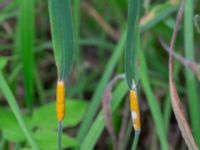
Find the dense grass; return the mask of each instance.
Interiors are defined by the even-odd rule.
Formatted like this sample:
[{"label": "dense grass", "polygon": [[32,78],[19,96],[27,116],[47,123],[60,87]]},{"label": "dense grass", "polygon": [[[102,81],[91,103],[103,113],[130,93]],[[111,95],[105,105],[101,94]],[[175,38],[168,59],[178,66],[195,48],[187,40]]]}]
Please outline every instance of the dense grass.
[{"label": "dense grass", "polygon": [[[125,72],[125,61],[124,54],[126,46],[128,1],[122,0],[99,1],[99,0],[86,1],[74,0],[69,3],[71,10],[63,16],[55,16],[51,20],[51,24],[55,24],[55,20],[66,25],[56,31],[50,27],[50,23],[48,9],[48,1],[30,0],[13,0],[7,4],[0,1],[0,106],[0,111],[12,113],[8,116],[5,112],[5,118],[0,118],[0,149],[11,149],[13,146],[16,150],[25,148],[38,149],[45,149],[46,146],[51,150],[51,147],[57,143],[56,128],[57,124],[55,110],[55,85],[58,77],[63,80],[67,80],[68,85],[67,94],[68,99],[77,99],[66,105],[66,117],[64,123],[63,148],[87,150],[98,149],[112,149],[111,139],[106,129],[101,106],[102,97],[106,86],[112,77]],[[142,128],[138,146],[139,149],[182,149],[187,148],[181,135],[171,107],[168,79],[168,53],[166,53],[159,42],[159,38],[169,45],[171,38],[171,34],[175,24],[175,16],[179,6],[178,1],[161,1],[155,0],[148,3],[141,3],[140,10],[139,26],[141,35],[137,49],[139,59],[137,63],[139,79],[137,83],[141,110],[141,116]],[[200,123],[199,104],[199,82],[195,77],[192,71],[179,62],[175,60],[174,75],[174,79],[190,126],[195,139],[198,144],[200,143],[199,128]],[[193,22],[194,15],[199,12],[199,2],[187,0],[185,8],[184,21],[181,26],[175,47],[176,53],[189,60],[199,62],[199,54],[198,42],[200,37],[197,29]],[[123,107],[128,94],[128,87],[124,80],[114,87],[111,105],[113,117],[112,119],[116,134],[118,134],[122,123],[123,115]],[[129,122],[127,126],[123,143],[125,149],[131,149],[134,133]],[[54,57],[53,47],[59,51],[67,48],[63,56],[58,52],[56,59],[58,70],[57,70]],[[50,33],[52,31],[64,36],[53,36],[54,42],[52,45]],[[67,43],[65,39],[74,36],[74,43]],[[133,79],[135,68],[131,66],[132,70],[129,81]],[[72,27],[69,27],[69,20],[63,18],[73,19]],[[9,131],[16,129],[16,136],[13,136]],[[72,50],[74,50],[74,65],[72,65]],[[57,12],[51,5],[52,12],[51,16]],[[48,142],[53,144],[48,147]],[[59,60],[60,56],[64,59]],[[6,117],[11,115],[10,119]]]}]

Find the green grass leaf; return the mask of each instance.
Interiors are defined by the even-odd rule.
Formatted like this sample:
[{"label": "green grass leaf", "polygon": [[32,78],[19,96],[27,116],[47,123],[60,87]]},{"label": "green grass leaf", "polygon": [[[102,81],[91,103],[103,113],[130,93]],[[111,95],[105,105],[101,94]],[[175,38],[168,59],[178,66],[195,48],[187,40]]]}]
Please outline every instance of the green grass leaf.
[{"label": "green grass leaf", "polygon": [[12,142],[21,142],[25,140],[26,138],[15,117],[13,113],[10,111],[4,108],[0,108],[0,128],[2,132],[2,135],[4,139]]},{"label": "green grass leaf", "polygon": [[3,57],[0,57],[0,70],[4,70],[2,69],[6,66],[8,59]]},{"label": "green grass leaf", "polygon": [[21,128],[21,129],[26,137],[31,147],[35,150],[39,149],[38,148],[38,147],[35,142],[31,134],[31,132],[30,132],[25,124],[25,122],[23,118],[19,108],[16,102],[16,100],[11,91],[1,71],[0,72],[0,88],[7,101],[13,112]]},{"label": "green grass leaf", "polygon": [[88,110],[81,126],[79,129],[78,133],[77,138],[79,141],[82,141],[87,133],[94,117],[100,105],[101,100],[104,90],[110,78],[117,63],[120,58],[121,55],[123,51],[123,47],[125,43],[126,36],[125,32],[122,36],[111,57],[108,61],[109,61],[105,70],[103,74],[101,79],[100,80],[91,100],[91,102],[89,106]]},{"label": "green grass leaf", "polygon": [[54,0],[49,0],[49,11],[51,27],[51,31],[54,51],[56,63],[57,64],[58,76],[59,80],[65,80],[69,75],[71,69],[73,57],[74,49],[73,30],[72,25],[72,21],[70,5],[70,0],[58,0],[60,1]]},{"label": "green grass leaf", "polygon": [[20,53],[23,65],[24,80],[25,88],[25,100],[27,107],[31,108],[30,109],[31,111],[32,107],[34,98],[34,71],[34,57],[33,52],[34,48],[35,28],[35,14],[34,10],[35,4],[35,0],[28,0],[30,1],[25,0],[21,0],[19,4],[20,10],[18,23],[19,39],[19,43],[18,48],[20,49]]},{"label": "green grass leaf", "polygon": [[143,32],[148,30],[155,26],[156,25],[161,21],[163,20],[178,9],[178,3],[173,3],[172,1],[168,1],[168,2],[158,5],[153,8],[152,9],[145,18],[142,19],[144,20],[140,20],[141,31]]},{"label": "green grass leaf", "polygon": [[128,18],[127,35],[126,42],[125,59],[125,71],[127,83],[130,89],[132,89],[132,85],[134,78],[136,81],[137,67],[137,58],[138,58],[137,54],[136,39],[137,41],[138,28],[139,10],[140,0],[129,0],[128,7]]},{"label": "green grass leaf", "polygon": [[[82,150],[90,150],[94,149],[94,147],[97,141],[102,133],[104,128],[105,128],[105,123],[102,111],[101,110],[95,120],[91,126],[90,130],[88,130],[88,132],[82,142],[79,149]],[[115,91],[113,92],[113,96],[111,104],[112,108],[112,112],[114,113],[119,106],[120,104],[123,100],[123,98],[128,91],[128,88],[125,82],[121,82],[117,87]]]},{"label": "green grass leaf", "polygon": [[[199,106],[199,100],[197,91],[197,87],[196,83],[195,76],[190,70],[186,69],[185,76],[186,74],[186,82],[188,98],[189,110],[189,115],[190,115],[192,131],[196,141],[197,141],[198,145],[199,147],[200,145],[200,121],[199,113],[200,115]],[[184,21],[184,41],[185,53],[185,57],[187,60],[194,61],[195,59],[194,37],[193,21],[194,11],[194,2],[193,0],[187,1],[189,0],[186,0],[185,8]]]},{"label": "green grass leaf", "polygon": [[168,143],[166,134],[165,130],[164,121],[160,108],[158,101],[154,95],[154,94],[151,88],[148,76],[147,64],[146,63],[145,57],[142,51],[140,49],[140,58],[141,64],[140,75],[143,87],[147,97],[148,103],[149,104],[153,119],[155,123],[155,127],[160,141],[161,147],[163,150],[167,150],[168,148]]}]

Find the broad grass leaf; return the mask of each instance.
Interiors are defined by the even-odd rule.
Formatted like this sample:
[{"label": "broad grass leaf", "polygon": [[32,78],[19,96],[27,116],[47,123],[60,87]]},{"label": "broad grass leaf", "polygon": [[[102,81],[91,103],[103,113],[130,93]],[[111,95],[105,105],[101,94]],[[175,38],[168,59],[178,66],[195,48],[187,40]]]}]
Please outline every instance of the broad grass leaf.
[{"label": "broad grass leaf", "polygon": [[[20,142],[25,141],[26,138],[21,129],[13,113],[10,111],[4,108],[0,108],[0,129],[2,132],[2,134],[3,138],[9,141],[16,142]],[[24,116],[23,116],[26,121],[26,125],[27,123],[29,128],[30,126],[30,124],[28,124],[29,120],[29,118],[28,118]]]},{"label": "broad grass leaf", "polygon": [[[56,129],[57,127],[56,110],[56,106],[55,102],[51,103],[50,103],[36,109],[35,110],[33,114],[32,124],[40,128],[49,128]],[[85,102],[81,100],[67,100],[66,103],[66,109],[65,116],[68,116],[64,119],[63,126],[64,127],[72,127],[77,125],[82,119],[86,111],[88,104]]]},{"label": "broad grass leaf", "polygon": [[[52,130],[38,130],[34,135],[35,138],[38,144],[40,149],[43,150],[56,150],[57,148],[57,132]],[[62,135],[62,148],[65,149],[63,148],[68,148],[77,147],[78,145],[78,143],[75,139],[63,134]]]},{"label": "broad grass leaf", "polygon": [[138,55],[136,43],[137,43],[138,28],[139,10],[140,0],[129,0],[128,7],[128,20],[127,35],[126,42],[125,59],[125,71],[127,83],[130,89],[132,88],[133,79],[134,80],[136,79],[137,71],[137,61]]},{"label": "broad grass leaf", "polygon": [[67,78],[69,75],[71,69],[73,57],[74,49],[73,29],[72,26],[72,19],[70,5],[71,0],[59,0],[59,2],[56,0],[49,0],[49,12],[50,16],[51,30],[53,45],[55,57],[56,62],[57,66],[59,80],[63,80]]}]

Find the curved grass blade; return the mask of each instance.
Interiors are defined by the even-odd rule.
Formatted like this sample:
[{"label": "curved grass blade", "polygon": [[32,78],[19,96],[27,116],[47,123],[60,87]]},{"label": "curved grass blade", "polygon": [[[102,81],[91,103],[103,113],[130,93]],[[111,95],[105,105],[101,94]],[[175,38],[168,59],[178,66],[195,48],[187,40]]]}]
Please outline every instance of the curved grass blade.
[{"label": "curved grass blade", "polygon": [[58,0],[60,1],[54,0],[49,0],[49,11],[50,15],[51,31],[54,51],[56,63],[58,72],[58,76],[59,80],[64,80],[69,76],[72,64],[74,48],[73,32],[72,23],[72,19],[70,5],[70,0]]},{"label": "curved grass blade", "polygon": [[177,15],[176,22],[173,32],[170,44],[169,59],[168,65],[169,71],[169,78],[170,92],[174,114],[176,118],[179,128],[184,139],[188,147],[188,149],[193,150],[198,150],[198,148],[192,135],[191,130],[187,122],[180,99],[177,91],[176,88],[175,82],[173,78],[173,56],[174,46],[175,44],[178,31],[182,18],[185,5],[185,0],[182,0],[181,3],[179,10]]},{"label": "curved grass blade", "polygon": [[6,99],[14,114],[21,128],[29,143],[33,150],[38,150],[38,147],[35,142],[30,132],[27,128],[24,121],[19,108],[16,102],[16,100],[13,95],[3,75],[1,71],[0,72],[0,88],[2,92],[6,98]]},{"label": "curved grass blade", "polygon": [[139,4],[140,0],[129,0],[128,7],[128,18],[127,35],[126,43],[125,58],[125,71],[127,83],[130,89],[132,88],[132,85],[133,79],[136,79],[136,72],[137,72],[135,68],[137,68],[136,63],[137,55],[136,42],[138,25],[139,11]]}]

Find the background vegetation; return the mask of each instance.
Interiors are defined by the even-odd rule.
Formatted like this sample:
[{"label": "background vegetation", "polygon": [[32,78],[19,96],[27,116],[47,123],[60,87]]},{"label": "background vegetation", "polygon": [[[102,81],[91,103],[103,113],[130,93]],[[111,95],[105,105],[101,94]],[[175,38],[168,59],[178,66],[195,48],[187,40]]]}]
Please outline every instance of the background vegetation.
[{"label": "background vegetation", "polygon": [[[54,59],[51,41],[48,8],[48,1],[32,0],[0,0],[0,121],[0,149],[4,150],[11,149],[22,149],[26,150],[35,148],[53,150],[57,149],[57,125],[55,107],[55,85],[57,81],[57,72]],[[63,144],[63,148],[87,150],[96,149],[112,149],[112,141],[105,127],[101,104],[102,97],[106,86],[113,77],[124,72],[124,50],[126,38],[125,34],[127,25],[127,5],[128,1],[122,0],[112,0],[108,1],[100,0],[71,0],[72,8],[74,36],[76,48],[73,67],[70,78],[67,83],[67,107],[66,118],[64,122]],[[141,37],[139,51],[139,76],[138,89],[141,109],[142,127],[141,135],[139,141],[138,149],[187,149],[184,141],[181,136],[176,120],[172,111],[169,88],[168,77],[168,54],[164,49],[169,46],[176,19],[176,14],[178,10],[178,0],[144,0],[141,4],[140,26],[141,32]],[[184,20],[181,24],[175,47],[175,52],[184,57],[184,61],[175,61],[174,73],[174,77],[179,94],[189,123],[196,142],[200,147],[200,135],[199,90],[198,70],[195,72],[184,63],[185,60],[190,60],[194,62],[199,62],[199,47],[198,42],[200,37],[199,24],[200,20],[199,11],[199,1],[187,0],[184,16]],[[112,101],[113,123],[115,128],[115,132],[119,135],[119,141],[121,149],[130,149],[134,133],[132,128],[127,98],[128,88],[124,80],[118,83],[113,90]]]}]

